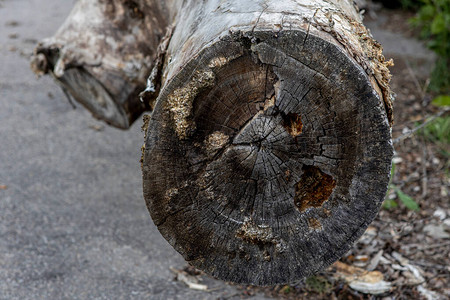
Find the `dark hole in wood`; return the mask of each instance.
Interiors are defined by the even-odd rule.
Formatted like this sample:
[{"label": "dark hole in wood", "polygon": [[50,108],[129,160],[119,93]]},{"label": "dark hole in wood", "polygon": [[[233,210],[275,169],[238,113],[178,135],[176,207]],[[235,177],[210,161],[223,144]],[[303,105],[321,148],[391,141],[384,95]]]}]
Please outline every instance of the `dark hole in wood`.
[{"label": "dark hole in wood", "polygon": [[321,207],[325,201],[327,201],[336,185],[336,182],[333,177],[323,172],[318,168],[314,166],[309,166],[305,165],[302,169],[304,170],[299,182],[296,185],[296,191],[294,199],[294,203],[301,212],[302,212],[309,208],[314,207]]},{"label": "dark hole in wood", "polygon": [[294,137],[298,137],[301,133],[302,132],[303,124],[301,120],[301,116],[295,113],[291,113],[285,114],[282,113],[281,115],[283,119],[283,125],[290,135]]},{"label": "dark hole in wood", "polygon": [[131,18],[143,19],[144,17],[144,13],[140,10],[138,5],[135,1],[129,0],[125,0],[124,4],[129,10]]}]

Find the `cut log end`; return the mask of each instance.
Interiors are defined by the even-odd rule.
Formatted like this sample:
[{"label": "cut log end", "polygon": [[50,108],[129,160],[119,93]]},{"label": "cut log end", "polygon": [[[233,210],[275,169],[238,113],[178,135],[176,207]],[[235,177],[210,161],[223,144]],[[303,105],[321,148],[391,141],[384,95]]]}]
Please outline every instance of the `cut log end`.
[{"label": "cut log end", "polygon": [[299,280],[322,269],[343,255],[374,218],[383,200],[388,183],[392,148],[389,124],[380,95],[376,93],[369,77],[359,65],[336,45],[317,36],[298,30],[290,30],[275,37],[270,31],[252,31],[228,36],[210,45],[187,64],[161,92],[148,126],[143,165],[145,199],[153,220],[169,243],[193,265],[222,280],[258,285],[273,285]]}]

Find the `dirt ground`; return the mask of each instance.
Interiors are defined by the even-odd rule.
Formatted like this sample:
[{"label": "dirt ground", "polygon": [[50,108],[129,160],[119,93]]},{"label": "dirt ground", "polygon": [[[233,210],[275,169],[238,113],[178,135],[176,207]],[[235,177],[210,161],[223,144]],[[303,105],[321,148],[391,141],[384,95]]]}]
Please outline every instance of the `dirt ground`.
[{"label": "dirt ground", "polygon": [[[29,58],[37,41],[53,34],[73,6],[74,0],[0,0],[0,161],[0,299],[270,299],[274,298],[305,299],[450,299],[450,219],[448,146],[430,142],[425,135],[416,134],[395,143],[395,172],[388,198],[398,204],[397,208],[383,209],[361,239],[341,261],[322,273],[301,282],[269,288],[229,285],[187,267],[185,262],[160,235],[150,219],[143,200],[139,158],[143,135],[140,130],[141,122],[137,122],[129,131],[119,131],[96,121],[82,108],[73,110],[58,87],[48,78],[36,79],[29,69]],[[392,89],[396,94],[394,140],[439,111],[430,103],[433,95],[424,92],[434,59],[433,54],[414,38],[415,34],[407,24],[410,13],[372,8],[366,15],[366,24],[385,49],[385,57],[394,59]],[[382,282],[379,295],[363,293],[354,283],[361,278],[374,282]],[[396,188],[419,203],[417,211],[407,208],[400,200]],[[186,283],[195,281],[208,291],[189,288]]]}]

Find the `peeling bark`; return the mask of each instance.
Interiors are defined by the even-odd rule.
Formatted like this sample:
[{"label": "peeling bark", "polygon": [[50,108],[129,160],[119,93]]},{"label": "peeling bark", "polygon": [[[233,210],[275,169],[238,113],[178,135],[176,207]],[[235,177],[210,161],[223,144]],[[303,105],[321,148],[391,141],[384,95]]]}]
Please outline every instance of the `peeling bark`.
[{"label": "peeling bark", "polygon": [[[151,74],[143,96],[145,107],[139,110],[153,110],[146,120],[146,134],[142,160],[144,196],[153,221],[169,243],[193,265],[222,280],[258,285],[274,285],[298,280],[325,268],[344,254],[377,214],[387,189],[392,153],[390,126],[393,121],[388,66],[377,43],[361,23],[361,17],[350,0],[308,0],[300,1],[248,0],[167,1],[163,2],[134,1],[138,9],[135,13],[142,21],[135,26],[143,38],[135,38],[148,46],[145,50],[137,49],[137,41],[127,44],[135,57],[143,57],[141,70],[135,82],[122,74],[124,90],[135,91],[146,75]],[[73,84],[69,64],[59,67],[66,56],[48,55],[49,45],[37,49],[36,69],[51,72],[63,83],[79,93],[80,84]],[[78,58],[77,75],[82,70],[106,86],[102,78],[112,71],[103,59],[94,64]],[[119,127],[127,127],[133,120],[130,102],[134,92],[122,97],[112,97],[117,110],[123,109],[128,117]],[[67,45],[59,45],[57,49],[66,49],[75,40],[64,32],[51,41],[67,38]],[[92,6],[109,7],[105,3],[123,5],[129,1],[94,1]],[[123,53],[111,51],[116,58],[126,61]],[[78,98],[87,99],[87,93]]]}]

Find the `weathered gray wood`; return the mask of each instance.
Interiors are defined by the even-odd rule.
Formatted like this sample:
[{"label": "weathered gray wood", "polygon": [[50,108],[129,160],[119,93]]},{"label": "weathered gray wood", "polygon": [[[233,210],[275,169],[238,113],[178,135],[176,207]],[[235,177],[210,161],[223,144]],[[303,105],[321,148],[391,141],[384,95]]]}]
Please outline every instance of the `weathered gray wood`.
[{"label": "weathered gray wood", "polygon": [[[121,84],[112,84],[127,95],[122,97],[110,92],[113,116],[86,104],[94,113],[119,127],[126,127],[133,121],[131,100],[147,75],[151,74],[146,92],[142,93],[144,109],[153,110],[146,122],[146,136],[142,160],[144,195],[152,219],[168,242],[193,265],[222,280],[259,285],[271,285],[299,280],[324,268],[343,255],[376,215],[386,192],[392,154],[390,128],[392,113],[388,65],[381,53],[381,46],[373,40],[361,22],[361,17],[350,0],[246,0],[199,0],[145,1],[106,0],[89,2],[98,9],[102,25],[116,19],[115,14],[106,14],[105,6],[124,7],[134,2],[144,19],[125,28],[127,33],[137,31],[135,41],[126,34],[112,36],[121,43],[126,43],[134,57],[141,57],[141,72],[135,71],[136,82],[122,69],[110,68],[105,54],[98,65],[82,63],[82,68],[69,68],[62,58],[75,56],[49,55],[50,46],[43,46],[36,58],[36,69],[50,71],[81,102],[92,103],[88,86],[97,91],[96,81],[107,90],[110,76],[124,79]],[[64,33],[72,30],[68,24],[54,40],[67,38],[67,46],[74,42],[74,37]],[[110,53],[118,62],[127,63],[127,55],[115,50]],[[88,45],[85,49],[97,49],[96,43]],[[133,43],[147,47],[133,49]],[[133,22],[128,15],[122,23]],[[93,40],[98,39],[96,30]]]},{"label": "weathered gray wood", "polygon": [[212,275],[227,281],[260,285],[280,284],[300,279],[326,267],[345,253],[362,233],[377,213],[386,191],[392,153],[389,120],[391,116],[387,69],[379,48],[366,31],[355,8],[346,1],[185,1],[179,10],[175,29],[168,48],[162,78],[162,89],[149,123],[143,161],[144,195],[153,220],[162,234],[190,263]]},{"label": "weathered gray wood", "polygon": [[153,62],[157,54],[158,46],[167,30],[171,16],[167,10],[172,1],[122,0],[81,0],[76,3],[69,17],[53,37],[45,40],[37,47],[32,63],[32,67],[37,74],[51,73],[64,90],[76,100],[92,112],[94,116],[116,127],[126,129],[140,116],[142,112],[151,109],[140,101],[138,95],[145,89],[147,78],[153,67]]}]

